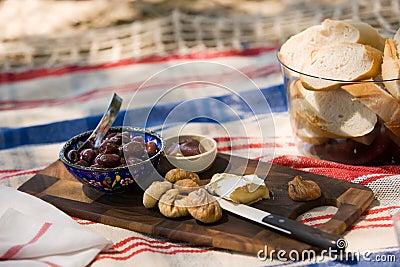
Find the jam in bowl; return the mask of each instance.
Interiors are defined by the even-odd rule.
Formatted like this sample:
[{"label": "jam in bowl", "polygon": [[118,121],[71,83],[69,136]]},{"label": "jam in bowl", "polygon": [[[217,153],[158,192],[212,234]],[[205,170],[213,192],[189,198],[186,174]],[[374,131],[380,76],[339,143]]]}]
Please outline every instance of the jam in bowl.
[{"label": "jam in bowl", "polygon": [[173,136],[165,139],[166,148],[165,151],[165,157],[174,167],[182,169],[193,172],[201,172],[205,171],[211,167],[215,160],[217,153],[217,145],[216,141],[212,138],[206,136],[194,134],[189,134],[187,135]]}]

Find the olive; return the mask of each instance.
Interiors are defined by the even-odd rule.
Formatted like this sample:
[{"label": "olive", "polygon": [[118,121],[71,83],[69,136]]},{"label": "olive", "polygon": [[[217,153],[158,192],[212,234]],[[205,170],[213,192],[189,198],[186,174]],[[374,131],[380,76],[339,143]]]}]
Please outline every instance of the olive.
[{"label": "olive", "polygon": [[99,151],[99,153],[108,154],[114,154],[118,153],[118,145],[114,143],[109,140],[104,140],[100,145],[98,149]]},{"label": "olive", "polygon": [[131,133],[125,131],[121,133],[109,133],[101,143],[98,149],[94,148],[94,140],[90,140],[80,153],[75,149],[70,150],[67,154],[67,158],[74,163],[83,166],[97,168],[110,168],[129,165],[144,161],[149,157],[154,156],[159,150],[156,143],[152,140],[145,144],[145,139],[143,135],[137,135],[131,138]]},{"label": "olive", "polygon": [[149,157],[155,156],[158,151],[158,148],[155,142],[151,141],[150,141],[146,143],[145,148]]},{"label": "olive", "polygon": [[121,136],[122,138],[122,144],[125,144],[130,142],[131,141],[131,137],[129,132],[122,132]]},{"label": "olive", "polygon": [[89,167],[91,165],[89,163],[84,160],[80,159],[82,160],[80,160],[74,163],[81,166]]},{"label": "olive", "polygon": [[118,133],[109,133],[105,136],[104,140],[109,140],[110,139]]},{"label": "olive", "polygon": [[80,147],[80,150],[84,149],[93,148],[93,143],[94,141],[92,140],[94,139],[90,140],[90,142],[85,142],[84,144],[82,141],[78,147]]},{"label": "olive", "polygon": [[75,162],[79,161],[80,157],[79,152],[76,150],[70,150],[67,155],[68,159],[73,163],[77,163]]},{"label": "olive", "polygon": [[83,150],[80,154],[80,158],[83,160],[84,160],[89,163],[92,163],[97,155],[96,151],[92,149],[87,149]]},{"label": "olive", "polygon": [[108,140],[112,143],[117,144],[115,145],[120,146],[122,143],[122,135],[120,134],[118,134],[114,136],[109,139]]},{"label": "olive", "polygon": [[145,141],[144,137],[139,135],[140,136],[134,136],[132,139],[132,141],[136,141],[144,144],[145,142]]},{"label": "olive", "polygon": [[130,156],[136,157],[140,157],[144,154],[145,150],[145,144],[135,140],[132,141],[128,143],[123,146],[123,150],[126,157],[132,157]]},{"label": "olive", "polygon": [[95,164],[102,165],[106,167],[117,167],[120,163],[120,159],[119,155],[113,154],[99,154],[95,159]]}]

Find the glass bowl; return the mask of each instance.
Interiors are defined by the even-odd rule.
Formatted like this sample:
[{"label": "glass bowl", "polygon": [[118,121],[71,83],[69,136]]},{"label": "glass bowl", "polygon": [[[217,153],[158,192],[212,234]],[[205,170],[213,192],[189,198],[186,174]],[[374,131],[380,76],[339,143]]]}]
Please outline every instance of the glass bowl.
[{"label": "glass bowl", "polygon": [[[280,60],[278,51],[278,60],[280,64],[284,80],[284,86],[288,103],[290,122],[295,138],[295,143],[299,152],[303,155],[320,159],[333,161],[345,164],[356,165],[377,165],[398,164],[400,160],[400,119],[398,124],[395,117],[400,107],[399,102],[386,91],[385,87],[400,83],[399,79],[382,80],[347,81],[330,79],[325,77],[318,77],[303,73],[286,65]],[[316,81],[334,84],[334,89],[318,91],[306,89],[303,80],[310,82]]]}]

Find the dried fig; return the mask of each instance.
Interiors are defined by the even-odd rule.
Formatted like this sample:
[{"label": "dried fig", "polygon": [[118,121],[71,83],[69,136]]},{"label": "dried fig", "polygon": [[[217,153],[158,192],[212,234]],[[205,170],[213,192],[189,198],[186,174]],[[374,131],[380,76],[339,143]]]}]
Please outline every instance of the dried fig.
[{"label": "dried fig", "polygon": [[144,193],[143,198],[143,205],[147,208],[153,208],[157,206],[157,203],[161,196],[168,190],[172,188],[172,184],[170,182],[166,181],[161,182],[159,181],[155,181],[148,187]]},{"label": "dried fig", "polygon": [[189,214],[187,209],[186,207],[186,203],[184,199],[186,197],[181,195],[178,189],[170,189],[162,195],[158,203],[158,206],[161,213],[165,216],[171,218],[183,217]]},{"label": "dried fig", "polygon": [[222,216],[222,212],[221,208],[219,204],[213,196],[208,193],[206,189],[200,188],[197,190],[192,192],[187,196],[186,201],[188,211],[192,217],[204,223],[212,223],[218,221]]},{"label": "dried fig", "polygon": [[177,181],[185,179],[190,179],[197,183],[199,186],[200,184],[200,180],[199,176],[195,173],[190,172],[185,170],[176,168],[171,170],[166,173],[165,178],[168,181],[172,183],[174,183]]},{"label": "dried fig", "polygon": [[316,199],[320,197],[321,195],[321,190],[317,183],[313,181],[309,180],[303,180],[301,176],[297,175],[298,176],[295,176],[293,180],[288,182],[288,192],[291,199],[295,201],[308,201]]},{"label": "dried fig", "polygon": [[182,179],[184,180],[179,180],[174,183],[174,188],[178,189],[182,194],[187,194],[199,188],[199,185],[194,181],[190,179]]}]

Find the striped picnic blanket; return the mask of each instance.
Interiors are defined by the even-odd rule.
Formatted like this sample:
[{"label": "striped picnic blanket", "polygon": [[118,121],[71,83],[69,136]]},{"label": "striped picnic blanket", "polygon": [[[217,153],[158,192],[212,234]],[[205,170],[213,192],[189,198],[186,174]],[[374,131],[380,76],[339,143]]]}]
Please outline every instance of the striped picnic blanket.
[{"label": "striped picnic blanket", "polygon": [[[372,205],[346,233],[348,249],[364,255],[351,264],[359,266],[375,265],[397,266],[400,262],[400,254],[392,219],[393,214],[400,209],[400,166],[365,167],[344,165],[300,156],[296,150],[288,119],[287,106],[279,65],[276,59],[276,46],[258,48],[241,51],[204,52],[183,56],[170,56],[163,58],[150,58],[139,61],[127,60],[109,64],[63,67],[55,69],[39,69],[16,73],[0,73],[0,185],[16,188],[57,159],[59,151],[64,142],[75,134],[95,128],[113,92],[119,94],[124,100],[123,107],[114,125],[126,125],[145,126],[166,135],[179,131],[195,132],[211,136],[217,141],[219,151],[287,166],[365,185],[372,189],[376,197]],[[77,218],[72,218],[80,224],[112,240],[113,244],[112,251],[101,252],[90,266],[211,266],[314,265],[313,261],[296,262],[262,261],[256,256],[164,239]],[[318,225],[332,217],[335,212],[334,208],[321,207],[303,215],[298,220],[311,225]],[[340,264],[333,259],[325,258],[317,263],[322,266],[331,266]]]}]

